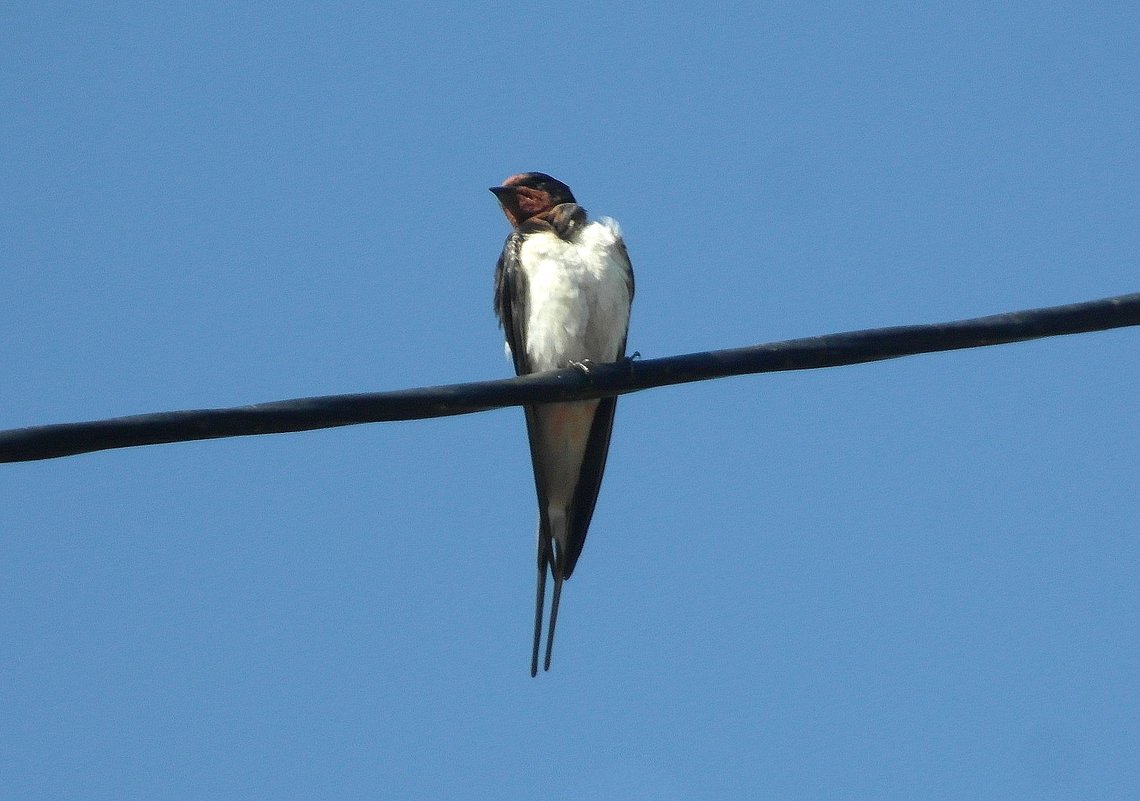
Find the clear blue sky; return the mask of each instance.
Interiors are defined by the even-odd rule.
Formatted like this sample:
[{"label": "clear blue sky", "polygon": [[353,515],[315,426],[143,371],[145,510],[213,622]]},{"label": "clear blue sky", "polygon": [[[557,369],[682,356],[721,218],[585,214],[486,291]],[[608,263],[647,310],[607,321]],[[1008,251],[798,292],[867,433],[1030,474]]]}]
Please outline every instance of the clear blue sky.
[{"label": "clear blue sky", "polygon": [[[1126,330],[824,371],[731,379],[641,393],[621,400],[606,481],[583,558],[565,593],[553,671],[529,678],[535,503],[521,411],[134,449],[0,467],[0,799],[740,798],[1133,799],[1140,797],[1140,413],[1140,330]],[[638,278],[629,348],[653,357],[859,328],[954,319],[1133,292],[1140,288],[1140,18],[1136,4],[998,7],[980,2],[917,10],[905,4],[736,4],[636,11],[584,2],[558,5],[497,3],[337,4],[306,12],[269,3],[5,5],[0,21],[0,428],[509,376],[491,306],[491,271],[508,228],[487,188],[518,170],[544,170],[566,181],[589,210],[621,221]]]}]

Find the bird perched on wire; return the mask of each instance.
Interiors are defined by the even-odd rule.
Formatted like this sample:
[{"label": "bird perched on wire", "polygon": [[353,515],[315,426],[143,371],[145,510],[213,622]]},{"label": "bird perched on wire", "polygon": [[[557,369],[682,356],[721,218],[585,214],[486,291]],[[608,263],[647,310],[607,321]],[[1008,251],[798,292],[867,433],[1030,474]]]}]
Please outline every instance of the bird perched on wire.
[{"label": "bird perched on wire", "polygon": [[[634,284],[632,267],[617,223],[607,217],[591,222],[567,185],[543,173],[532,172],[513,175],[492,189],[512,227],[496,266],[494,304],[517,375],[576,366],[588,372],[591,363],[614,362],[624,357]],[[548,570],[554,581],[543,669],[549,670],[562,585],[571,576],[583,546],[600,489],[610,441],[617,398],[608,398],[527,406],[525,413],[539,508],[535,618],[531,676],[537,675]]]}]

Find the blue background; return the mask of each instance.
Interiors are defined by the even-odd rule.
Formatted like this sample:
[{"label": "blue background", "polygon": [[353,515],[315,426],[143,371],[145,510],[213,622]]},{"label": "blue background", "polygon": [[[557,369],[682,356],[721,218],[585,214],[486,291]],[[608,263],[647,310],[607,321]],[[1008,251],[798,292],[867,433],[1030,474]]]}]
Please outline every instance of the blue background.
[{"label": "blue background", "polygon": [[[584,556],[565,594],[553,671],[529,678],[535,504],[521,412],[151,447],[0,467],[0,797],[7,799],[647,798],[1140,798],[1140,526],[1137,522],[1139,331],[1123,330],[831,370],[739,378],[644,392],[621,400],[606,481]],[[518,170],[544,170],[568,182],[587,209],[621,221],[639,280],[629,344],[646,358],[859,328],[946,320],[1101,297],[1140,289],[1140,12],[1135,4],[727,4],[691,7],[503,3],[329,4],[307,10],[267,3],[4,5],[0,19],[0,428],[509,376],[491,306],[491,273],[508,228],[487,188]]]}]

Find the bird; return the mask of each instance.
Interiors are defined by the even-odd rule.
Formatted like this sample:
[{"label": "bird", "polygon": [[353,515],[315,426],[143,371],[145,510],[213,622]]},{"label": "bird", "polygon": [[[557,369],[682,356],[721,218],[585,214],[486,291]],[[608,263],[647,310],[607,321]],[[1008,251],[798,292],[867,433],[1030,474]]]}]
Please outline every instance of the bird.
[{"label": "bird", "polygon": [[[588,373],[594,363],[611,363],[624,359],[634,287],[633,271],[620,228],[614,220],[604,217],[591,221],[566,184],[540,171],[511,175],[500,185],[491,188],[512,228],[495,268],[494,305],[517,376],[574,366]],[[524,406],[538,504],[537,573],[531,676],[537,676],[548,572],[554,582],[543,670],[549,670],[563,582],[570,577],[580,556],[598,497],[610,443],[617,398],[608,398]]]}]

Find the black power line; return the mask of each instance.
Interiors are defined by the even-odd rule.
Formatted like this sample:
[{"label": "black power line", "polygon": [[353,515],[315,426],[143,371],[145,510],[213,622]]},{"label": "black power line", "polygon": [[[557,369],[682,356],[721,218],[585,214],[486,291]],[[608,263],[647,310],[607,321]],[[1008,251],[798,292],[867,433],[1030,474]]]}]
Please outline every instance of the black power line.
[{"label": "black power line", "polygon": [[230,408],[156,413],[96,421],[31,427],[0,432],[0,462],[40,460],[107,449],[214,438],[299,431],[375,422],[420,419],[478,412],[508,406],[619,395],[656,387],[747,374],[841,366],[931,352],[987,346],[1047,337],[1140,325],[1140,293],[1075,304],[1015,312],[967,320],[847,332],[733,349],[591,366],[588,372],[573,368],[500,380],[375,393],[313,397]]}]

